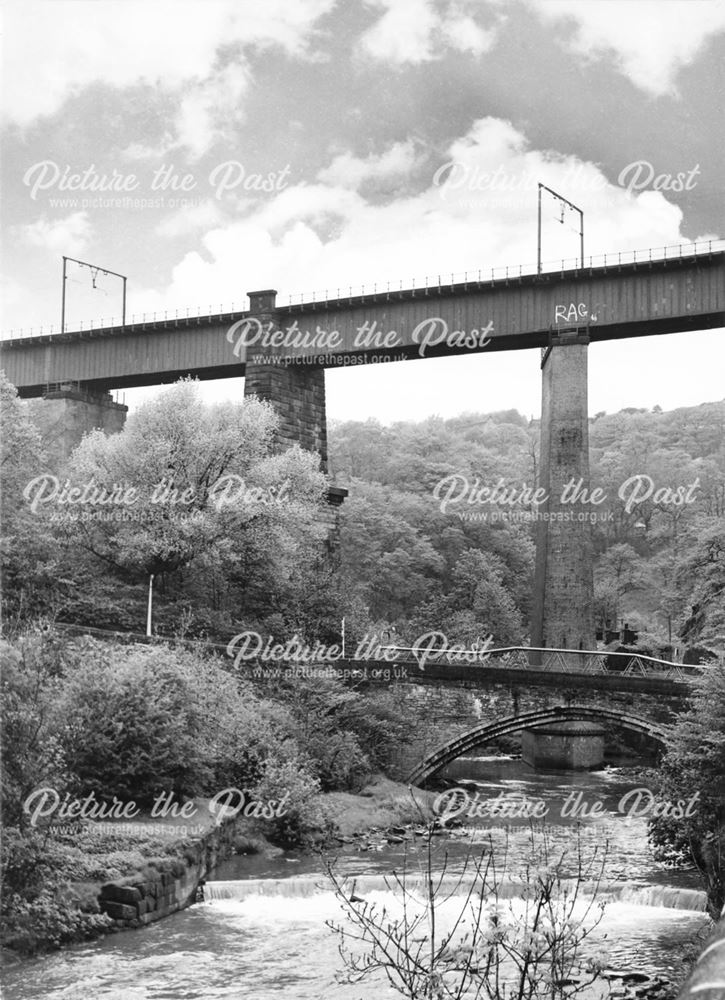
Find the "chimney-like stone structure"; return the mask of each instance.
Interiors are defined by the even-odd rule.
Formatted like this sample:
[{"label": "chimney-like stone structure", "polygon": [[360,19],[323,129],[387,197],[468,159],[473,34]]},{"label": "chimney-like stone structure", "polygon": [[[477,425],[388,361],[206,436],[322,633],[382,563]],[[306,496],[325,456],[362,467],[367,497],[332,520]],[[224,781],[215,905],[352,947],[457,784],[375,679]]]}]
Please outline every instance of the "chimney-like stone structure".
[{"label": "chimney-like stone structure", "polygon": [[[544,351],[541,364],[543,384],[539,484],[549,499],[538,507],[535,584],[532,617],[531,646],[537,647],[592,650],[596,648],[593,600],[592,512],[598,508],[588,500],[590,488],[587,389],[588,335],[580,332],[564,332],[553,335],[552,344]],[[583,491],[587,491],[585,500],[572,498]],[[561,497],[568,486],[569,502]]]}]

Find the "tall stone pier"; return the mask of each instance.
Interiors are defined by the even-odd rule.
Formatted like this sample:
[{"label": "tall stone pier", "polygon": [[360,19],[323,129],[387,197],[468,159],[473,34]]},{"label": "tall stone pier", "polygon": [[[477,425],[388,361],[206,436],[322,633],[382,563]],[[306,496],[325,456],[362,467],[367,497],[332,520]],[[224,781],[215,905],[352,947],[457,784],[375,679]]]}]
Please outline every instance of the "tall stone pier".
[{"label": "tall stone pier", "polygon": [[592,650],[595,642],[593,599],[593,565],[591,512],[598,509],[589,502],[590,489],[587,390],[587,365],[588,337],[580,333],[561,333],[543,354],[542,363],[543,384],[539,483],[548,499],[538,507],[535,584],[532,618],[531,645],[535,647]]},{"label": "tall stone pier", "polygon": [[[251,344],[246,348],[244,397],[255,396],[272,404],[280,419],[276,445],[282,451],[296,444],[306,450],[316,452],[320,457],[321,470],[327,474],[328,463],[325,388],[325,367],[305,363],[297,364],[270,363],[271,358],[285,359],[285,348],[267,348]],[[327,493],[328,508],[321,516],[327,530],[327,545],[330,556],[339,559],[339,514],[341,505],[348,493],[346,488],[331,486]],[[276,290],[262,290],[249,293],[250,305],[250,318],[257,320],[265,329],[279,329],[278,316],[275,309]]]},{"label": "tall stone pier", "polygon": [[[596,647],[593,602],[593,564],[591,511],[597,509],[590,503],[587,372],[588,336],[577,331],[557,334],[542,356],[542,408],[539,485],[548,499],[538,507],[536,562],[531,637],[531,647],[579,650],[590,650]],[[528,732],[524,738],[524,758],[533,768],[566,770],[600,766],[603,758],[603,733],[599,731],[589,733],[581,726],[574,732],[566,724]],[[546,653],[531,651],[531,666],[543,666]],[[575,669],[574,657],[567,656],[568,663]]]},{"label": "tall stone pier", "polygon": [[[267,348],[253,345],[247,346],[244,397],[253,395],[272,403],[281,421],[277,436],[278,445],[284,449],[296,444],[306,450],[315,451],[320,455],[322,471],[326,472],[328,463],[325,394],[325,372],[323,367],[309,364],[274,364],[266,360],[274,356],[281,360],[285,357],[284,348]],[[265,328],[272,322],[272,328],[278,327],[275,309],[276,290],[249,292],[251,318],[258,320]]]}]

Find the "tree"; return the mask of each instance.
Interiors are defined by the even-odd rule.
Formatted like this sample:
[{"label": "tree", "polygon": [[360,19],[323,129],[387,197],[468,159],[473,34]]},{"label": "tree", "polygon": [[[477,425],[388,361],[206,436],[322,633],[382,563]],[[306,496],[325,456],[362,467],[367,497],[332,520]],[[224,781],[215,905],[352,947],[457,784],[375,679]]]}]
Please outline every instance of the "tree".
[{"label": "tree", "polygon": [[0,556],[2,565],[4,618],[8,623],[36,615],[51,613],[57,602],[64,577],[61,554],[44,519],[34,516],[25,501],[23,493],[28,484],[43,471],[45,456],[39,431],[28,414],[27,407],[19,398],[16,389],[0,370],[0,476],[2,484],[0,491]]},{"label": "tree", "polygon": [[642,575],[640,569],[640,559],[632,546],[626,543],[617,543],[609,548],[598,560],[595,575],[595,596],[598,606],[599,617],[616,629],[620,611],[620,604],[622,597],[642,584]]},{"label": "tree", "polygon": [[469,643],[492,635],[494,646],[516,645],[522,643],[524,628],[519,610],[505,582],[506,567],[502,559],[493,553],[470,549],[460,557],[452,572],[453,583],[448,594],[432,598],[418,607],[410,626],[411,640],[430,629],[441,630],[453,641]]},{"label": "tree", "polygon": [[2,754],[3,764],[2,805],[3,821],[8,826],[24,827],[29,822],[22,806],[28,795],[40,784],[48,784],[62,791],[68,783],[67,764],[63,738],[65,718],[59,707],[59,700],[62,687],[62,656],[58,645],[46,630],[37,629],[13,644],[0,640],[2,732]]},{"label": "tree", "polygon": [[692,612],[682,629],[682,636],[690,644],[703,644],[725,654],[725,527],[720,517],[701,521],[700,528],[690,550],[680,561],[677,573],[677,583],[684,600],[691,608]]},{"label": "tree", "polygon": [[[358,983],[372,974],[383,972],[394,990],[410,1000],[456,1000],[486,998],[493,1000],[560,1000],[585,992],[599,976],[600,966],[581,957],[581,945],[601,920],[604,905],[596,901],[607,851],[596,850],[589,859],[583,857],[578,837],[575,850],[555,854],[545,831],[532,830],[529,852],[519,869],[511,872],[506,852],[498,856],[491,841],[479,854],[470,850],[459,872],[449,872],[447,855],[437,859],[432,848],[436,824],[428,824],[421,870],[412,872],[407,851],[401,868],[384,881],[394,900],[381,906],[363,899],[328,865],[327,873],[347,920],[346,925],[328,921],[328,926],[337,934],[345,981]],[[520,899],[513,900],[502,895],[504,877],[520,884]],[[564,874],[573,857],[576,872],[572,880]],[[590,899],[583,900],[580,887],[586,882],[588,895],[594,889]]]},{"label": "tree", "polygon": [[197,383],[184,379],[133,413],[122,433],[108,437],[99,431],[87,434],[68,462],[68,484],[81,498],[76,504],[63,502],[63,483],[57,497],[51,494],[52,481],[33,506],[35,524],[49,524],[63,549],[65,590],[63,620],[83,623],[100,617],[104,625],[141,630],[145,615],[145,593],[150,575],[154,574],[157,606],[163,615],[164,601],[174,606],[177,620],[191,613],[228,636],[229,626],[204,614],[204,608],[235,620],[245,615],[253,619],[300,602],[308,591],[299,571],[319,558],[325,529],[319,514],[327,484],[317,456],[295,447],[279,455],[272,451],[277,418],[271,406],[255,399],[207,407],[200,401]]},{"label": "tree", "polygon": [[678,716],[670,731],[670,737],[657,780],[660,799],[670,803],[689,802],[695,792],[699,794],[692,815],[675,818],[668,816],[654,817],[650,823],[651,838],[661,858],[694,861],[699,871],[708,895],[708,908],[714,919],[718,918],[725,903],[725,664],[713,664],[705,668],[695,683],[688,710]]}]

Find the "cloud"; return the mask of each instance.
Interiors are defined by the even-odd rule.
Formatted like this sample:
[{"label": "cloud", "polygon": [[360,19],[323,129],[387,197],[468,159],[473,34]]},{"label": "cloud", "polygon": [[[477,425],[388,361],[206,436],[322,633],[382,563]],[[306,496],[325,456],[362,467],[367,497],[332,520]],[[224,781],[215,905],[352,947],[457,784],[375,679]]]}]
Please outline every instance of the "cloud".
[{"label": "cloud", "polygon": [[[432,0],[371,0],[371,4],[385,12],[362,36],[361,45],[365,52],[379,60],[400,66],[406,64],[415,65],[443,57],[447,47],[479,54],[491,48],[495,40],[495,32],[480,27],[461,3],[448,2],[442,10],[438,9]],[[473,11],[481,5],[468,3]]]},{"label": "cloud", "polygon": [[[106,0],[102,3],[79,0],[13,0],[4,7],[5,32],[13,43],[4,52],[3,84],[5,114],[10,121],[26,126],[39,116],[54,114],[68,97],[97,82],[120,88],[143,83],[173,91],[184,88],[186,101],[191,101],[191,91],[197,86],[202,107],[208,103],[216,84],[225,80],[225,70],[216,71],[216,57],[221,46],[248,51],[276,46],[292,56],[305,57],[317,21],[334,6],[334,0],[247,0],[242,4],[229,0],[200,4],[198,0]],[[196,120],[186,124],[192,135],[200,126]],[[240,96],[238,79],[234,98]],[[191,107],[186,114],[193,118]]]},{"label": "cloud", "polygon": [[418,161],[413,140],[394,144],[381,154],[377,155],[372,154],[364,159],[355,156],[349,152],[338,155],[329,166],[320,171],[317,178],[327,184],[358,189],[365,181],[377,181],[408,174],[416,168]]},{"label": "cloud", "polygon": [[44,217],[31,224],[16,227],[16,231],[20,239],[28,245],[40,247],[55,252],[61,252],[67,255],[77,254],[85,250],[92,236],[92,227],[86,211],[79,211],[61,219],[49,220]]},{"label": "cloud", "polygon": [[469,51],[474,54],[479,55],[491,49],[496,39],[496,32],[484,29],[475,22],[472,17],[463,15],[452,17],[443,23],[443,31],[451,46],[461,51]]},{"label": "cloud", "polygon": [[564,39],[565,46],[589,59],[611,57],[616,67],[639,88],[656,96],[676,93],[676,79],[680,70],[693,61],[707,40],[715,34],[725,30],[725,5],[711,0],[640,0],[636,3],[625,0],[526,0],[543,18],[556,22],[569,21],[574,31]]},{"label": "cloud", "polygon": [[230,128],[237,124],[241,117],[242,99],[249,85],[250,73],[244,65],[230,63],[222,69],[216,71],[200,83],[191,84],[183,98],[175,122],[177,139],[173,146],[185,147],[193,158],[199,158],[213,145],[214,141],[229,134]]},{"label": "cloud", "polygon": [[159,224],[155,230],[157,235],[167,238],[173,238],[203,229],[208,229],[219,224],[222,219],[222,214],[218,203],[208,199],[190,207],[181,208]]},{"label": "cloud", "polygon": [[[194,306],[208,302],[229,303],[231,289],[279,288],[279,303],[286,304],[288,293],[334,296],[365,284],[365,289],[407,287],[429,275],[429,284],[450,281],[451,273],[488,274],[492,265],[535,267],[537,182],[562,191],[585,211],[586,254],[661,246],[681,242],[682,211],[658,191],[633,194],[609,182],[596,165],[552,151],[530,149],[525,135],[503,120],[485,117],[448,148],[424,189],[381,205],[348,186],[355,171],[377,161],[338,156],[316,184],[297,184],[253,205],[246,216],[209,230],[202,238],[204,253],[190,252],[176,264],[170,285],[164,290],[139,293],[137,308],[149,310]],[[543,204],[543,259],[574,259],[579,253],[578,218],[567,212],[561,225],[558,204],[551,198]],[[346,172],[339,164],[353,166]]]},{"label": "cloud", "polygon": [[376,5],[385,9],[385,13],[379,19],[362,37],[361,42],[367,53],[378,59],[400,64],[409,63],[414,64],[427,61],[433,58],[431,34],[438,23],[438,18],[428,0],[376,0]]}]

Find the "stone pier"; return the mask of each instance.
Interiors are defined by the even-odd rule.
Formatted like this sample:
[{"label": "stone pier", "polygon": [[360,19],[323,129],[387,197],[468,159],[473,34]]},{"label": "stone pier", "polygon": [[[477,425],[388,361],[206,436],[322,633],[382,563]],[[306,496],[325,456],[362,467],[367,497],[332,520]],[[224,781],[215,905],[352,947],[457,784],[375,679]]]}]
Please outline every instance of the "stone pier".
[{"label": "stone pier", "polygon": [[[317,452],[320,456],[322,471],[327,472],[327,441],[325,391],[325,372],[323,367],[309,364],[276,364],[255,361],[255,356],[284,357],[284,348],[268,348],[247,346],[244,397],[254,396],[272,403],[280,419],[280,424],[277,436],[278,445],[283,450],[297,444],[303,449]],[[276,329],[278,325],[275,309],[276,290],[249,292],[251,316],[265,326],[271,322]]]},{"label": "stone pier", "polygon": [[[539,484],[548,499],[538,507],[536,561],[531,642],[532,647],[590,650],[596,648],[593,603],[593,567],[591,511],[598,509],[587,500],[590,488],[587,391],[587,365],[588,337],[581,333],[560,333],[543,353],[542,364],[543,381]],[[587,499],[582,501],[583,490]]]},{"label": "stone pier", "polygon": [[40,430],[49,461],[57,469],[63,465],[80,442],[85,434],[95,429],[100,429],[106,434],[118,433],[123,429],[128,409],[126,405],[115,402],[108,392],[92,392],[80,387],[62,384],[58,389],[46,392],[41,400],[33,400],[29,403],[30,413]]},{"label": "stone pier", "polygon": [[525,763],[536,770],[550,771],[591,770],[603,765],[606,730],[594,723],[582,722],[569,722],[523,731],[522,736],[522,757]]},{"label": "stone pier", "polygon": [[[277,434],[277,447],[282,451],[295,445],[319,455],[321,471],[328,473],[327,435],[324,367],[311,364],[277,364],[255,360],[255,356],[285,358],[285,348],[268,348],[251,345],[246,348],[244,398],[253,396],[271,403],[281,420]],[[327,494],[328,507],[322,516],[327,532],[327,547],[329,556],[334,560],[339,559],[339,521],[340,507],[348,493],[346,488],[331,486]],[[272,289],[250,292],[250,315],[266,329],[271,322],[273,330],[280,326],[275,308],[277,292]]]}]

